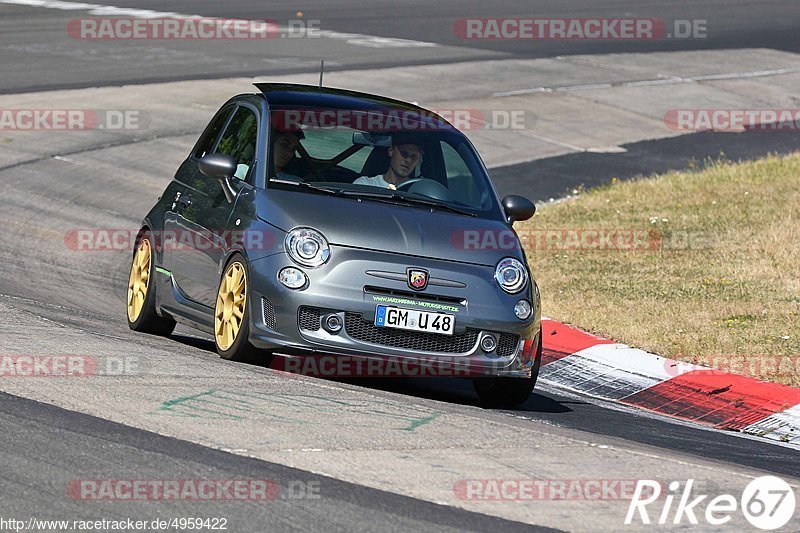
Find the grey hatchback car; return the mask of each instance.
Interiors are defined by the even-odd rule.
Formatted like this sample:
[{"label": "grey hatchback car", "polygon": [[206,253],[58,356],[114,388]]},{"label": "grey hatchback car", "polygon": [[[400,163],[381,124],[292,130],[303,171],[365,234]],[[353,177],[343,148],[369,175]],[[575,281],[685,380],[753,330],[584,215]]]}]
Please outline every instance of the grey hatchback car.
[{"label": "grey hatchback car", "polygon": [[269,361],[324,358],[403,362],[403,368],[438,369],[435,374],[470,378],[483,404],[511,406],[524,402],[535,386],[541,358],[540,297],[512,223],[533,217],[535,206],[520,195],[500,199],[477,152],[464,134],[438,115],[409,103],[357,92],[292,84],[256,84],[259,93],[234,96],[216,113],[154,207],[145,216],[134,247],[127,294],[127,319],[132,330],[169,336],[178,322],[212,334],[218,352],[224,359]]}]

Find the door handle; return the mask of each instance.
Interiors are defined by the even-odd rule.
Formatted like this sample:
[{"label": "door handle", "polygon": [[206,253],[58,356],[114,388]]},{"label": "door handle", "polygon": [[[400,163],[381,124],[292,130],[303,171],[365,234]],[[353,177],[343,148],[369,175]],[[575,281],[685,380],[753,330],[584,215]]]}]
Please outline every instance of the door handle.
[{"label": "door handle", "polygon": [[176,210],[177,207],[186,208],[191,204],[191,195],[188,193],[177,192],[174,201],[172,205],[172,211]]}]

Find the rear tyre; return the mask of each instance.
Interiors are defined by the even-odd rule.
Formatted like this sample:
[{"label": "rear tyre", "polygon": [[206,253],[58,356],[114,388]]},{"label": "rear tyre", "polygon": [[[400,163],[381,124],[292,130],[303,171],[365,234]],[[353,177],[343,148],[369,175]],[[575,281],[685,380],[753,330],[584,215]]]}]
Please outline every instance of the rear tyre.
[{"label": "rear tyre", "polygon": [[240,362],[255,362],[258,350],[249,343],[249,304],[248,300],[249,284],[249,276],[246,259],[240,254],[236,252],[231,258],[225,268],[221,278],[216,301],[214,316],[214,336],[216,349],[219,355],[224,359]]},{"label": "rear tyre", "polygon": [[155,258],[152,238],[149,231],[145,231],[138,239],[131,266],[127,295],[127,318],[129,327],[135,331],[165,336],[170,335],[176,326],[175,321],[169,318],[159,316],[156,311],[155,304],[156,297]]},{"label": "rear tyre", "polygon": [[508,377],[478,378],[473,379],[473,385],[482,405],[489,407],[512,408],[525,402],[529,397],[534,389],[538,376],[541,362],[542,346],[542,337],[541,329],[538,336],[539,340],[534,363],[530,378],[512,378]]}]

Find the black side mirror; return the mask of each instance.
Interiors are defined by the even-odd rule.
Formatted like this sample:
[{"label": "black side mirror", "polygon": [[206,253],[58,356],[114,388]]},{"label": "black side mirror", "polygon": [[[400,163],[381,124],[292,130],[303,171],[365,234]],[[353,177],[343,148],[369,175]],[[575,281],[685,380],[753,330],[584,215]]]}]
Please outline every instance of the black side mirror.
[{"label": "black side mirror", "polygon": [[509,222],[529,220],[535,213],[536,207],[531,201],[524,197],[516,195],[508,195],[503,198],[502,203],[505,213]]},{"label": "black side mirror", "polygon": [[235,198],[236,194],[231,181],[237,170],[237,162],[233,157],[226,155],[214,153],[206,155],[198,161],[198,166],[201,173],[210,178],[219,180],[224,193],[228,202],[232,203]]},{"label": "black side mirror", "polygon": [[229,179],[234,176],[237,168],[237,161],[232,157],[225,154],[207,154],[198,161],[199,170],[206,176],[211,178],[220,180]]}]

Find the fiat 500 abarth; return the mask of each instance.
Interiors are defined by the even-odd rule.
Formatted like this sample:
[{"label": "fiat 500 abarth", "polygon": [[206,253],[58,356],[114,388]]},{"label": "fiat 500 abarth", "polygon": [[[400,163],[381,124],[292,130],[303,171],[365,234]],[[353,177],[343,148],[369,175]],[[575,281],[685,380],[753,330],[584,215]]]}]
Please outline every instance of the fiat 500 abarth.
[{"label": "fiat 500 abarth", "polygon": [[535,386],[541,358],[540,297],[512,223],[532,217],[535,206],[522,196],[499,197],[480,158],[467,137],[438,115],[411,104],[363,93],[291,84],[257,84],[260,93],[237,95],[221,106],[143,223],[134,248],[127,295],[127,319],[132,330],[169,336],[178,322],[212,334],[219,355],[232,360],[310,357],[354,357],[370,361],[394,359],[420,366],[445,365],[467,370],[479,398],[487,404],[515,405],[526,400]]}]

